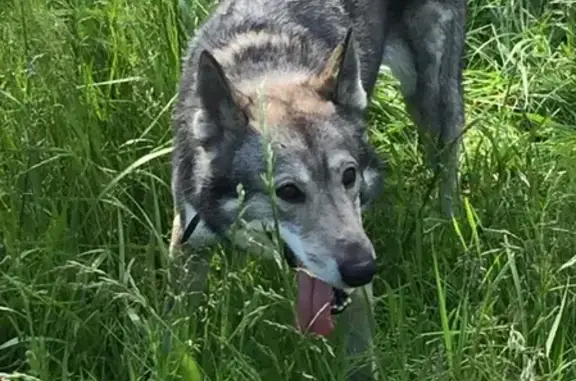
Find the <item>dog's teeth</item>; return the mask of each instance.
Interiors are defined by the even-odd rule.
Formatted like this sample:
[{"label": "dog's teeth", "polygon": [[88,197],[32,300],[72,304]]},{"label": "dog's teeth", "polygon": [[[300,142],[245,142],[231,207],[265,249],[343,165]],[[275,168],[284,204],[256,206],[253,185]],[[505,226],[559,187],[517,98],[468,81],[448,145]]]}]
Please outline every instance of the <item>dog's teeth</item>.
[{"label": "dog's teeth", "polygon": [[331,307],[331,310],[332,314],[338,314],[344,311],[351,302],[351,298],[347,293],[340,289],[334,288],[334,296],[333,303]]},{"label": "dog's teeth", "polygon": [[344,307],[340,306],[332,306],[331,311],[331,312],[333,315],[341,313],[344,309]]}]

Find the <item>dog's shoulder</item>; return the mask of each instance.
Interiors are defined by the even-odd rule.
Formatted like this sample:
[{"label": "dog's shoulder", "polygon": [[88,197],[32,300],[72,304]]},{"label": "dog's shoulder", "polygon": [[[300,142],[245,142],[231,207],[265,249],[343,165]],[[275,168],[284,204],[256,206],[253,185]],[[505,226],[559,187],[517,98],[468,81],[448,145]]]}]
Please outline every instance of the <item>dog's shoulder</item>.
[{"label": "dog's shoulder", "polygon": [[199,48],[217,48],[230,43],[231,39],[241,35],[265,31],[269,33],[287,34],[308,33],[310,38],[331,38],[335,40],[340,34],[336,33],[336,28],[345,28],[345,24],[349,24],[350,10],[355,7],[356,0],[233,0],[221,3],[216,7],[211,15],[199,29],[191,43],[189,54]]}]

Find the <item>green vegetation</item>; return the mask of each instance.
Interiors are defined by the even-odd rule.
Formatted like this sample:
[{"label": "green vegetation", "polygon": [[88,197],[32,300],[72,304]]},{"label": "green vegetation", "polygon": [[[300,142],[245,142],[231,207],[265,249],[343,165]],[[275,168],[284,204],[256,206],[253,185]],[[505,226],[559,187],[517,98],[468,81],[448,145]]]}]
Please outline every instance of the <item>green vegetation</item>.
[{"label": "green vegetation", "polygon": [[[164,308],[167,241],[172,215],[170,187],[170,114],[187,37],[210,9],[199,1],[156,0],[139,2],[123,0],[5,0],[0,15],[0,377],[36,380],[176,380],[194,381],[192,357],[209,380],[344,380],[347,365],[334,341],[304,339],[294,331],[290,295],[274,262],[231,255],[216,256],[204,302],[193,311],[182,306],[169,315]],[[379,365],[388,380],[576,380],[576,78],[576,6],[572,0],[470,0],[465,81],[468,129],[462,167],[467,214],[455,225],[438,221],[434,203],[426,202],[431,177],[416,149],[414,130],[404,112],[396,81],[384,73],[370,112],[373,140],[389,161],[385,192],[378,206],[368,215],[368,228],[380,256],[381,272],[375,283]],[[174,331],[174,350],[169,354],[163,350],[165,328]],[[192,356],[180,364],[183,352]]]}]

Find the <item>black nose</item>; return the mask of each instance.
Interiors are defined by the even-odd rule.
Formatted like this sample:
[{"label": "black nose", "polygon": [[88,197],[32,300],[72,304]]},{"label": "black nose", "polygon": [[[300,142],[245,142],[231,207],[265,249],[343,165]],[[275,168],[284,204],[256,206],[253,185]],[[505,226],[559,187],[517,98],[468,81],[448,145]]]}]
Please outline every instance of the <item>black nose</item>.
[{"label": "black nose", "polygon": [[371,281],[377,270],[376,263],[374,259],[364,261],[346,260],[339,265],[339,270],[343,282],[350,287],[359,287],[367,284]]}]

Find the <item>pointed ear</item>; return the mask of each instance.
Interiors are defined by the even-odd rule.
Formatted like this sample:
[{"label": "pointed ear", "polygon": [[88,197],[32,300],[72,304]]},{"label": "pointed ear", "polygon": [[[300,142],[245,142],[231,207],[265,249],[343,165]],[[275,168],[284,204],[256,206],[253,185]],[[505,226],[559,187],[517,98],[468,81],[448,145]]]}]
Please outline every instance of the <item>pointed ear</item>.
[{"label": "pointed ear", "polygon": [[342,59],[340,65],[336,81],[335,98],[335,102],[342,105],[364,110],[367,105],[367,95],[362,85],[361,79],[359,59],[356,46],[355,35],[352,28],[349,28],[343,45]]},{"label": "pointed ear", "polygon": [[342,43],[337,45],[335,49],[332,52],[320,74],[311,78],[309,82],[309,85],[317,90],[320,94],[322,96],[327,99],[333,100],[335,96],[336,84],[336,76],[338,73],[342,60],[344,50],[344,46]]},{"label": "pointed ear", "polygon": [[222,68],[213,55],[204,49],[199,58],[197,77],[197,92],[203,107],[204,121],[197,121],[194,126],[196,137],[201,141],[203,145],[217,144],[226,141],[230,141],[235,139],[242,134],[248,124],[248,120],[247,116],[238,102],[238,98],[231,84],[227,78]]}]

